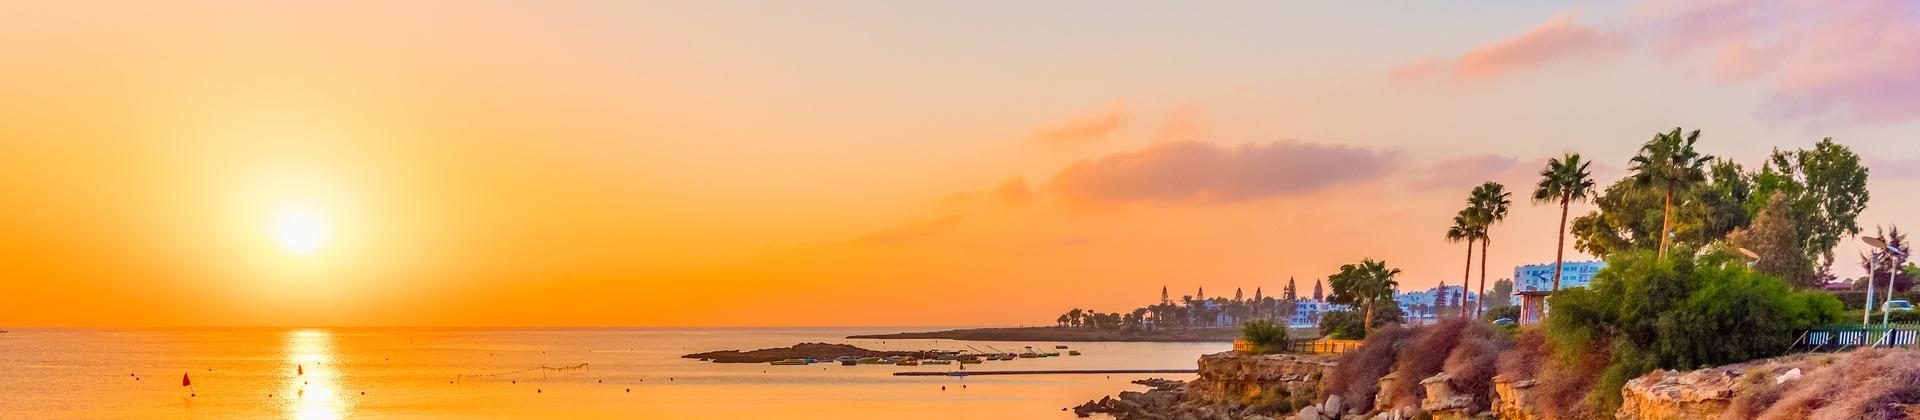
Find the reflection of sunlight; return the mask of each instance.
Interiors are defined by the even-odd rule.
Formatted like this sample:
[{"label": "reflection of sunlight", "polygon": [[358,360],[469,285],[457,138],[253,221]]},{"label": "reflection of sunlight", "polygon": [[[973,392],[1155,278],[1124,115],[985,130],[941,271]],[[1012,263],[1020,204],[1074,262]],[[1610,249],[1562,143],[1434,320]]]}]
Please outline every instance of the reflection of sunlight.
[{"label": "reflection of sunlight", "polygon": [[330,333],[317,330],[301,330],[288,333],[285,349],[286,363],[284,374],[288,381],[278,395],[283,403],[287,417],[302,419],[338,419],[349,413],[353,402],[341,392],[339,380],[334,364],[334,358]]}]

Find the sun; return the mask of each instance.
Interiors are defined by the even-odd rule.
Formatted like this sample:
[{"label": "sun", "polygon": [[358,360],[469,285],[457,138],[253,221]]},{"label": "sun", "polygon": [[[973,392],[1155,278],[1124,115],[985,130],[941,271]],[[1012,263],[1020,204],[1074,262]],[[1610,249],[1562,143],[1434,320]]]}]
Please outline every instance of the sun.
[{"label": "sun", "polygon": [[327,235],[327,227],[325,222],[317,213],[303,209],[287,209],[281,211],[277,216],[274,224],[275,232],[281,245],[286,251],[299,255],[310,255],[319,249],[325,242]]}]

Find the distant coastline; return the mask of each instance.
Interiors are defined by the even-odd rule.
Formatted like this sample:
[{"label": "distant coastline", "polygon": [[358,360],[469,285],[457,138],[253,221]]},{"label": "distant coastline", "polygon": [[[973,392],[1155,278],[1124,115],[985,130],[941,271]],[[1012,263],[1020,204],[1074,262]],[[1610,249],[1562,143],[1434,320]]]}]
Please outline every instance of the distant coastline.
[{"label": "distant coastline", "polygon": [[1231,327],[1137,331],[1102,330],[1065,327],[1000,327],[996,328],[978,328],[923,332],[907,332],[887,334],[856,335],[845,337],[849,339],[945,339],[975,341],[1040,341],[1063,342],[1231,342],[1240,335],[1239,328]]}]

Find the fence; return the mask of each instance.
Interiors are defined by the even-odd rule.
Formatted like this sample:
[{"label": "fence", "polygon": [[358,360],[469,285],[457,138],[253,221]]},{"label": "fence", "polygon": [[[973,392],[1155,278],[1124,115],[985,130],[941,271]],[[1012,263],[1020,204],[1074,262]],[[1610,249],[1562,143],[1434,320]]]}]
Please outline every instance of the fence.
[{"label": "fence", "polygon": [[1914,347],[1920,343],[1920,325],[1910,324],[1895,324],[1888,327],[1870,326],[1831,326],[1818,328],[1805,332],[1794,344],[1795,350],[1810,351],[1837,351],[1862,347]]},{"label": "fence", "polygon": [[1363,344],[1361,340],[1312,339],[1314,340],[1293,340],[1288,343],[1288,352],[1293,353],[1322,354],[1339,354],[1359,348]]}]

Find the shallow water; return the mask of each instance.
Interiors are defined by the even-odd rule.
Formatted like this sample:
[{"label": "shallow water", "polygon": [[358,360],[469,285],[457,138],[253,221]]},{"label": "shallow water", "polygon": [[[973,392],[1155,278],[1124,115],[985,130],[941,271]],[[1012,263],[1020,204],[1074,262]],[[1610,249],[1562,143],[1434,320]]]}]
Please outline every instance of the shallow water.
[{"label": "shallow water", "polygon": [[[612,418],[907,418],[930,419],[1073,418],[1061,408],[1137,387],[1127,381],[1151,376],[1190,380],[1191,375],[1072,375],[957,377],[891,377],[901,370],[944,371],[959,367],[951,366],[714,364],[679,358],[681,354],[710,350],[778,347],[803,342],[838,342],[874,349],[1013,349],[1068,344],[1084,356],[1016,360],[967,366],[969,370],[1079,369],[1192,369],[1199,354],[1228,350],[1227,343],[988,343],[945,340],[848,340],[841,336],[914,329],[261,329],[119,330],[18,330],[0,335],[0,418],[288,418],[317,419],[363,417]],[[193,387],[181,387],[182,374],[190,375]]]}]

